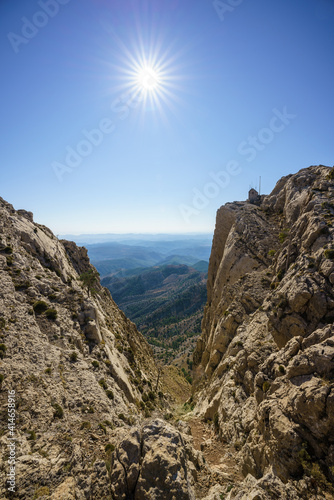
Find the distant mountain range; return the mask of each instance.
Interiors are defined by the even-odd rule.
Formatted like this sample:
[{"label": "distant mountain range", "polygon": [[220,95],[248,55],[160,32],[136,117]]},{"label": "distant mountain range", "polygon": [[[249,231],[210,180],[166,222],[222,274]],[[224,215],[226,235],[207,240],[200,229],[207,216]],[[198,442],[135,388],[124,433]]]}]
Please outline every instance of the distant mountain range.
[{"label": "distant mountain range", "polygon": [[[184,352],[188,353],[192,350],[199,334],[204,306],[206,301],[206,282],[212,235],[85,235],[73,238],[78,243],[85,244],[92,263],[100,274],[102,285],[109,289],[115,302],[136,325],[146,337],[160,358],[166,362],[170,362]],[[72,235],[67,235],[66,239],[72,239]]]},{"label": "distant mountain range", "polygon": [[86,234],[76,235],[70,234],[58,235],[59,239],[73,240],[79,245],[84,245],[105,243],[112,242],[122,243],[130,245],[139,245],[144,246],[153,243],[160,243],[163,247],[168,241],[172,244],[178,241],[193,242],[201,241],[208,242],[211,246],[212,238],[212,232],[200,233],[176,234],[163,233],[159,234],[137,233],[116,234],[112,233],[104,234]]},{"label": "distant mountain range", "polygon": [[198,236],[191,238],[185,237],[174,240],[129,240],[126,244],[119,241],[89,244],[86,245],[91,261],[99,272],[102,278],[117,273],[121,271],[132,270],[139,268],[146,269],[153,266],[159,266],[171,264],[184,264],[190,266],[197,266],[199,261],[202,261],[201,270],[205,272],[208,268],[204,265],[203,261],[208,263],[211,249],[211,238]]}]

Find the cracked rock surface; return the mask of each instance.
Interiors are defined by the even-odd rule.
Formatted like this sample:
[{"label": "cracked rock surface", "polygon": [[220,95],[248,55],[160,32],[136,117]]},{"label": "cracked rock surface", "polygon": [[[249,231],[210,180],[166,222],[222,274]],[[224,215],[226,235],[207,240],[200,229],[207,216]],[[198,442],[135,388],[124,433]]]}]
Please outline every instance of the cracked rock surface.
[{"label": "cracked rock surface", "polygon": [[[245,480],[242,486],[233,488],[226,498],[230,499],[295,498],[318,498],[311,495],[331,495],[334,478],[334,270],[334,171],[328,167],[316,166],[305,169],[281,179],[271,194],[263,197],[258,205],[242,202],[228,203],[218,210],[208,276],[208,298],[202,326],[203,332],[194,352],[196,415],[215,421],[222,440],[235,446]],[[293,494],[289,481],[296,481]]]},{"label": "cracked rock surface", "polygon": [[157,419],[146,423],[140,428],[131,429],[131,432],[121,434],[115,450],[112,457],[111,474],[112,491],[115,498],[124,499],[145,500],[149,498],[153,500],[170,500],[174,499],[195,500],[194,485],[194,478],[198,464],[198,458],[190,443],[186,441],[186,437],[173,427],[160,419]]}]

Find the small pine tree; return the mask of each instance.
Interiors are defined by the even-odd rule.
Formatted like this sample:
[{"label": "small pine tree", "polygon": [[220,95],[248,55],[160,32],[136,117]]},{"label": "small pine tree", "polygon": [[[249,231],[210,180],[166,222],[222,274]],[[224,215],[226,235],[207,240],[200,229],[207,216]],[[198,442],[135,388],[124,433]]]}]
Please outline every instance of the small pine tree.
[{"label": "small pine tree", "polygon": [[99,280],[99,273],[94,269],[90,269],[89,271],[85,272],[80,275],[80,279],[83,283],[84,287],[86,287],[88,291],[88,295],[95,293],[96,291],[94,287],[98,282]]}]

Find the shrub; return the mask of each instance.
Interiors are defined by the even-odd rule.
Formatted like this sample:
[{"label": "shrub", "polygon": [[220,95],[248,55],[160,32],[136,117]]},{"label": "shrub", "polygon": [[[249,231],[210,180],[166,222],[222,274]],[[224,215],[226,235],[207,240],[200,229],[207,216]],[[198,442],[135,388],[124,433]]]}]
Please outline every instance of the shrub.
[{"label": "shrub", "polygon": [[325,257],[326,258],[332,260],[334,260],[334,249],[326,249],[324,253]]},{"label": "shrub", "polygon": [[99,366],[99,362],[97,360],[93,360],[92,362],[92,366],[95,368],[98,368]]},{"label": "shrub", "polygon": [[156,396],[155,395],[153,391],[149,391],[148,393],[148,397],[151,401],[155,401]]},{"label": "shrub", "polygon": [[112,391],[110,390],[106,390],[106,394],[109,399],[114,399],[114,395]]},{"label": "shrub", "polygon": [[35,431],[31,430],[33,431],[28,431],[29,435],[30,436],[26,439],[31,440],[36,440],[36,435]]},{"label": "shrub", "polygon": [[70,356],[70,361],[72,362],[76,362],[78,357],[77,353],[76,352],[72,352]]},{"label": "shrub", "polygon": [[270,249],[272,250],[269,250],[268,255],[269,256],[271,257],[275,255],[276,251],[274,249]]},{"label": "shrub", "polygon": [[288,236],[288,232],[287,231],[283,231],[279,233],[279,239],[280,243],[283,243],[287,237]]},{"label": "shrub", "polygon": [[7,246],[4,248],[4,252],[7,254],[11,254],[13,253],[13,249],[9,246]]},{"label": "shrub", "polygon": [[34,495],[33,500],[37,500],[38,498],[46,496],[50,496],[50,491],[48,487],[47,486],[43,486],[43,487],[38,488],[38,490],[36,490]]},{"label": "shrub", "polygon": [[4,375],[2,374],[0,374],[0,387],[4,379]]},{"label": "shrub", "polygon": [[105,452],[108,453],[112,453],[115,449],[115,448],[114,444],[110,443],[108,443],[105,447]]},{"label": "shrub", "polygon": [[333,488],[331,484],[327,480],[318,463],[312,461],[310,454],[308,452],[308,442],[302,442],[302,447],[298,453],[299,459],[302,466],[305,474],[311,477],[316,484],[318,486],[322,488],[333,492]]},{"label": "shrub", "polygon": [[334,167],[332,168],[331,169],[328,175],[327,174],[327,178],[330,180],[333,180],[334,178]]},{"label": "shrub", "polygon": [[107,390],[108,386],[104,378],[101,378],[99,381],[99,385],[105,390]]},{"label": "shrub", "polygon": [[89,271],[85,272],[80,275],[80,279],[82,282],[84,287],[86,287],[88,292],[89,296],[91,292],[93,295],[96,291],[97,290],[93,287],[99,283],[99,273],[95,270],[97,269],[90,269]]},{"label": "shrub", "polygon": [[310,471],[310,475],[316,483],[321,488],[333,491],[333,489],[329,482],[327,480],[318,463],[312,463],[311,469]]},{"label": "shrub", "polygon": [[36,301],[33,305],[33,309],[36,315],[37,314],[41,314],[46,311],[48,310],[48,305],[43,301]]},{"label": "shrub", "polygon": [[262,386],[263,393],[264,391],[265,393],[269,391],[267,390],[269,390],[271,385],[269,381],[265,381]]},{"label": "shrub", "polygon": [[45,369],[45,373],[47,374],[51,374],[52,372],[52,371],[51,367],[49,367]]},{"label": "shrub", "polygon": [[5,355],[7,348],[5,345],[6,344],[1,343],[0,346],[0,359],[2,359],[6,356]]},{"label": "shrub", "polygon": [[281,269],[277,274],[277,278],[280,282],[283,278],[285,273],[285,271]]},{"label": "shrub", "polygon": [[279,365],[279,372],[283,374],[287,373],[286,372],[285,367],[283,365]]},{"label": "shrub", "polygon": [[56,320],[57,316],[57,311],[54,309],[47,309],[45,313],[46,317],[50,320]]},{"label": "shrub", "polygon": [[56,402],[53,406],[55,410],[53,417],[56,418],[62,419],[64,414],[62,407],[57,403]]}]

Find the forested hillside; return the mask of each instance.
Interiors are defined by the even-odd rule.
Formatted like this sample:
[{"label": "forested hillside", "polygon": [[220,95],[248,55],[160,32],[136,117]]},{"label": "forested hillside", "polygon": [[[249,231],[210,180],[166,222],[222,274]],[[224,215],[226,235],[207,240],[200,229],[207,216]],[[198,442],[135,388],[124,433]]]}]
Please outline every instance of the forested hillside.
[{"label": "forested hillside", "polygon": [[[159,359],[168,362],[178,357],[182,353],[191,351],[201,330],[201,323],[206,297],[206,273],[185,265],[166,265],[152,267],[140,273],[125,277],[113,276],[107,277],[102,280],[102,284],[108,288],[117,304],[136,325],[154,347]],[[199,266],[199,270],[204,268],[203,262]]]}]

